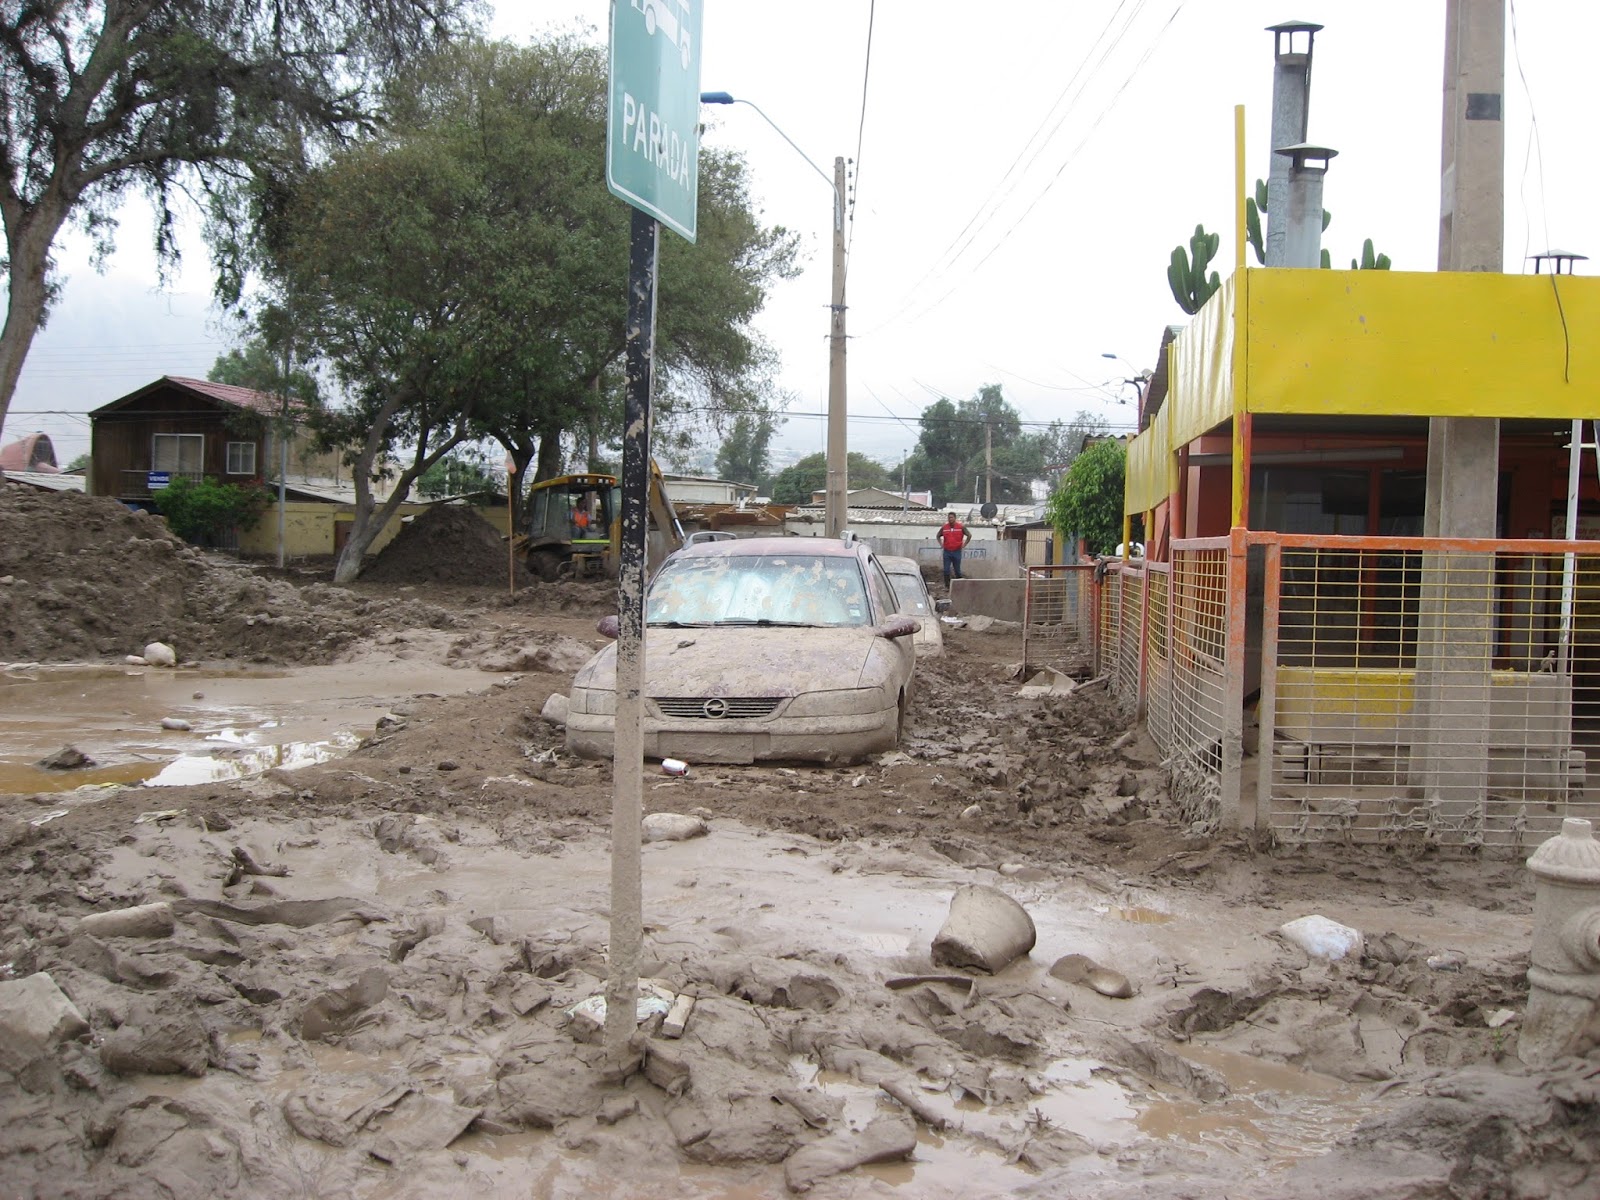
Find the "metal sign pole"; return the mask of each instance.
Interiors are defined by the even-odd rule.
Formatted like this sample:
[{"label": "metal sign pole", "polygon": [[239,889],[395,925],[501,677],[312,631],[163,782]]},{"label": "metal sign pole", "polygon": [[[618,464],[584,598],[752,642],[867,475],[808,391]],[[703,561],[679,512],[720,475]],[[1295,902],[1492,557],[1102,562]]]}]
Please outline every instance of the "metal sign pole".
[{"label": "metal sign pole", "polygon": [[614,736],[610,939],[605,1044],[619,1058],[627,1049],[634,1030],[642,930],[641,839],[643,747],[642,702],[645,650],[644,606],[647,560],[648,496],[651,450],[651,410],[659,225],[652,216],[636,208],[632,212],[625,351],[626,379],[621,487],[622,495]]},{"label": "metal sign pole", "polygon": [[514,518],[515,507],[516,469],[515,459],[508,453],[505,457],[507,501],[508,583],[508,594],[514,598],[515,592],[515,538],[516,532]]}]

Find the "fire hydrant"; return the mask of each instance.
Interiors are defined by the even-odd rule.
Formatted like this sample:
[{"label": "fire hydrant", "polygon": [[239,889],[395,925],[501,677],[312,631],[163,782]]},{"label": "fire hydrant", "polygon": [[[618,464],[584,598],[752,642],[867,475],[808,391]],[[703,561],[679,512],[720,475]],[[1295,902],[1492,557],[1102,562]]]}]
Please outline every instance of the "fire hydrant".
[{"label": "fire hydrant", "polygon": [[1600,842],[1595,841],[1591,821],[1567,817],[1560,833],[1544,842],[1528,860],[1527,866],[1536,880],[1527,1014],[1519,1040],[1518,1055],[1525,1064],[1543,1067],[1566,1055],[1584,1055],[1600,1043]]}]

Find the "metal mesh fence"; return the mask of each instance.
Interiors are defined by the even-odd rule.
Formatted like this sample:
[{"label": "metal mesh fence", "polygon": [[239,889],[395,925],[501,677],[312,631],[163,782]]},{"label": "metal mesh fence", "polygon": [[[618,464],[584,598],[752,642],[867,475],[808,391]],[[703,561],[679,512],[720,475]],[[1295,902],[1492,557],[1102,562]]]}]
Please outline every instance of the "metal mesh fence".
[{"label": "metal mesh fence", "polygon": [[1165,754],[1172,749],[1172,667],[1170,647],[1170,597],[1171,569],[1169,564],[1149,563],[1146,567],[1146,658],[1145,675],[1147,728],[1153,740]]},{"label": "metal mesh fence", "polygon": [[1600,801],[1586,770],[1589,752],[1600,735],[1600,552],[1566,552],[1567,543],[1459,543],[1420,539],[1282,537],[1268,544],[1262,657],[1260,817],[1282,842],[1330,841],[1529,848],[1557,831],[1564,816],[1600,818]]},{"label": "metal mesh fence", "polygon": [[1092,630],[1092,608],[1089,581],[1093,568],[1085,565],[1057,564],[1046,566],[1032,566],[1022,569],[1025,581],[1023,638],[1024,669],[1027,673],[1048,665],[1062,670],[1090,649]]},{"label": "metal mesh fence", "polygon": [[1221,821],[1223,760],[1229,607],[1228,581],[1229,551],[1221,547],[1183,548],[1174,547],[1171,566],[1168,665],[1170,688],[1167,747],[1171,792],[1186,820],[1213,828]]},{"label": "metal mesh fence", "polygon": [[1109,673],[1116,658],[1121,629],[1121,606],[1123,577],[1119,567],[1102,564],[1098,574],[1097,603],[1095,611],[1096,631],[1094,643],[1093,669],[1096,676]]},{"label": "metal mesh fence", "polygon": [[1137,712],[1140,702],[1141,670],[1146,574],[1142,566],[1124,564],[1120,572],[1120,617],[1114,656],[1108,665],[1110,693],[1123,709],[1130,712]]}]

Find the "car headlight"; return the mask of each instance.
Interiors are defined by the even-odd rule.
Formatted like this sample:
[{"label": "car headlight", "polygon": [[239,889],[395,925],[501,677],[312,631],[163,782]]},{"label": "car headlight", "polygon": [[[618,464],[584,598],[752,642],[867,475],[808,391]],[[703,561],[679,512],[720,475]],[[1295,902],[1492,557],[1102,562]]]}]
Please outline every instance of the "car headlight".
[{"label": "car headlight", "polygon": [[798,695],[790,702],[785,715],[793,717],[844,716],[865,715],[881,711],[890,705],[882,688],[859,688],[809,692]]},{"label": "car headlight", "polygon": [[615,691],[606,689],[575,687],[571,690],[569,701],[571,711],[588,715],[615,715]]}]

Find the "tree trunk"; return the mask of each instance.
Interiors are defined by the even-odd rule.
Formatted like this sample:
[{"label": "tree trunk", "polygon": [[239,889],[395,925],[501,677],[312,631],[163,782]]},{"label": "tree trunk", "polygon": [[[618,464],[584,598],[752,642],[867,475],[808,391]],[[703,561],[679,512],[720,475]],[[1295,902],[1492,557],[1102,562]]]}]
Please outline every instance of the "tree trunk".
[{"label": "tree trunk", "polygon": [[[6,319],[0,330],[0,427],[3,425],[31,344],[44,319],[49,292],[47,281],[50,246],[65,217],[64,207],[59,214],[42,206],[18,216],[15,228],[8,228],[10,255]],[[6,225],[13,225],[10,213]]]},{"label": "tree trunk", "polygon": [[534,478],[538,481],[557,477],[562,474],[561,429],[551,428],[541,432]]},{"label": "tree trunk", "polygon": [[407,402],[403,394],[396,393],[387,399],[370,426],[368,435],[352,468],[356,493],[355,513],[350,536],[337,558],[334,576],[334,584],[349,584],[359,576],[367,550],[408,498],[413,482],[466,438],[464,417],[451,436],[430,452],[425,453],[426,433],[411,466],[402,472],[391,495],[380,508],[376,504],[371,485],[373,470],[385,443],[385,434],[395,413],[401,410]]}]

